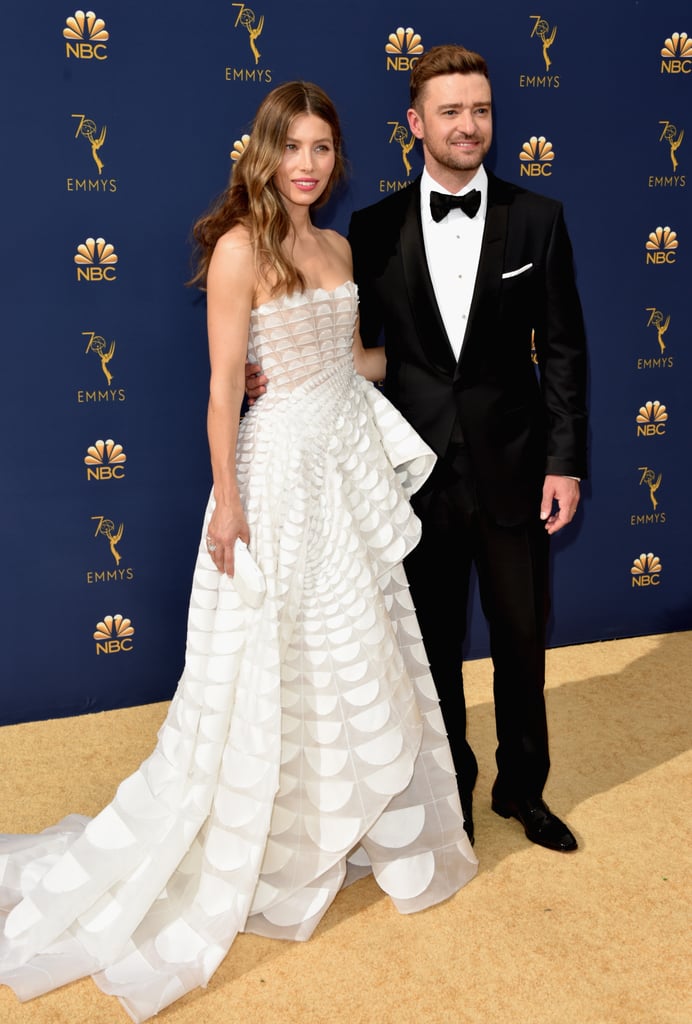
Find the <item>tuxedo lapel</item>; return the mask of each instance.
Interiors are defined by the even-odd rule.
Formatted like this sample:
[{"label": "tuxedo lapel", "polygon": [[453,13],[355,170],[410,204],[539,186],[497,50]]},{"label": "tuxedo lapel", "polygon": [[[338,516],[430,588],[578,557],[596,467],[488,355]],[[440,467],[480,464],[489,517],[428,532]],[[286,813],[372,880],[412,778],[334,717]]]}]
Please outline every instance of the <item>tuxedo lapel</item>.
[{"label": "tuxedo lapel", "polygon": [[425,348],[426,356],[433,365],[447,373],[454,372],[455,358],[439,310],[426,260],[420,210],[420,178],[407,189],[409,201],[400,230],[400,248],[406,289],[415,322],[417,334]]},{"label": "tuxedo lapel", "polygon": [[492,332],[492,320],[497,319],[500,306],[499,302],[508,226],[509,203],[501,187],[501,183],[489,173],[488,201],[486,212],[486,219],[476,280],[463,344],[459,361],[459,365],[470,356],[468,349],[473,343],[473,337],[479,333],[478,328],[483,326],[483,332],[487,337],[488,329]]}]

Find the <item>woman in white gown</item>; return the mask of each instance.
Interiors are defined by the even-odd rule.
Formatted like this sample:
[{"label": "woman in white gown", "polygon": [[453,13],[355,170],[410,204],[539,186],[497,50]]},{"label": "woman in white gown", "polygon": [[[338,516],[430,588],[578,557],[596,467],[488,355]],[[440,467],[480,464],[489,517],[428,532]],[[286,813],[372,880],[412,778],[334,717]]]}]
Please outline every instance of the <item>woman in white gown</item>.
[{"label": "woman in white gown", "polygon": [[[417,911],[449,897],[474,876],[478,863],[465,833],[449,748],[401,562],[420,536],[408,499],[430,472],[435,456],[370,381],[384,376],[383,350],[364,350],[357,331],[357,296],[347,241],[334,231],[315,229],[309,211],[326,200],[343,171],[339,123],[330,99],[312,83],[291,82],[272,90],[259,107],[250,138],[221,200],[195,227],[201,257],[196,282],[206,288],[211,371],[208,428],[213,480],[192,587],[184,671],[152,755],[119,786],[112,802],[92,820],[74,814],[37,836],[4,836],[0,841],[0,979],[24,1000],[89,974],[104,991],[118,996],[133,1021],[144,1021],[196,986],[205,986],[240,931],[307,940],[342,885],[370,871],[401,913]],[[236,539],[247,542],[267,589],[254,600],[234,577]],[[247,354],[264,366],[272,387],[240,420]]]}]

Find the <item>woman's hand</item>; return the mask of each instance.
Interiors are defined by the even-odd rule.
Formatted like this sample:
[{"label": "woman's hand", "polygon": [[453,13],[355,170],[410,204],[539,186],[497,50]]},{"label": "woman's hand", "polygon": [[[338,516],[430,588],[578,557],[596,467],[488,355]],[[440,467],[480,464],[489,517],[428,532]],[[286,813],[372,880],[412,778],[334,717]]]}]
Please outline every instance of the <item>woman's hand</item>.
[{"label": "woman's hand", "polygon": [[234,560],[234,549],[235,541],[239,537],[247,544],[249,540],[249,529],[241,506],[220,507],[217,505],[208,524],[206,539],[207,549],[218,571],[232,577],[235,571]]}]

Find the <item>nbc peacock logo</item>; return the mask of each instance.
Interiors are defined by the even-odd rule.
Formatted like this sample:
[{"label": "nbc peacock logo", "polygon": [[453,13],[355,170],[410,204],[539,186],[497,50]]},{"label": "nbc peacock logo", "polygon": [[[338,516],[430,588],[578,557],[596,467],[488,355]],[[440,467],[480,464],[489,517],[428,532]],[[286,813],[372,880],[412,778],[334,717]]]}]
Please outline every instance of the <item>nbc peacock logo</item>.
[{"label": "nbc peacock logo", "polygon": [[675,32],[666,39],[660,51],[661,60],[660,69],[661,74],[690,74],[692,70],[692,41],[686,32]]},{"label": "nbc peacock logo", "polygon": [[639,408],[636,418],[636,429],[637,437],[647,437],[664,436],[666,432],[666,425],[668,421],[668,412],[665,405],[657,400],[652,401],[648,401]]},{"label": "nbc peacock logo", "polygon": [[131,651],[133,647],[133,638],[135,630],[130,619],[125,617],[121,613],[113,615],[106,615],[103,620],[98,622],[93,633],[93,638],[96,642],[96,655],[109,655]]},{"label": "nbc peacock logo", "polygon": [[662,564],[659,558],[652,552],[642,553],[634,559],[633,563],[630,569],[631,579],[631,584],[633,588],[644,588],[650,586],[657,586],[661,583]]},{"label": "nbc peacock logo", "polygon": [[679,244],[677,234],[670,226],[658,226],[654,231],[650,232],[645,245],[647,265],[657,265],[672,264],[676,263],[676,257]]},{"label": "nbc peacock logo", "polygon": [[410,71],[424,51],[422,40],[421,36],[411,27],[398,27],[394,32],[390,33],[385,47],[387,71]]},{"label": "nbc peacock logo", "polygon": [[87,468],[87,480],[96,480],[100,481],[114,479],[122,479],[125,475],[125,465],[127,457],[122,445],[111,439],[104,440],[98,440],[87,448],[87,453],[83,460]]},{"label": "nbc peacock logo", "polygon": [[101,237],[97,238],[88,237],[84,242],[78,245],[74,260],[77,267],[77,280],[91,282],[105,281],[111,282],[116,280],[115,267],[119,260],[113,245]]},{"label": "nbc peacock logo", "polygon": [[68,59],[73,58],[84,60],[105,60],[108,56],[106,44],[109,38],[104,19],[100,18],[92,11],[77,10],[73,15],[67,18],[63,33],[65,40],[65,52]]},{"label": "nbc peacock logo", "polygon": [[231,161],[236,162],[239,160],[246,150],[250,139],[249,134],[243,134],[240,139],[234,141],[230,156]]},{"label": "nbc peacock logo", "polygon": [[532,177],[547,176],[552,175],[552,163],[555,158],[555,152],[551,143],[543,136],[531,136],[529,140],[523,143],[519,154],[520,166],[520,176],[528,176]]}]

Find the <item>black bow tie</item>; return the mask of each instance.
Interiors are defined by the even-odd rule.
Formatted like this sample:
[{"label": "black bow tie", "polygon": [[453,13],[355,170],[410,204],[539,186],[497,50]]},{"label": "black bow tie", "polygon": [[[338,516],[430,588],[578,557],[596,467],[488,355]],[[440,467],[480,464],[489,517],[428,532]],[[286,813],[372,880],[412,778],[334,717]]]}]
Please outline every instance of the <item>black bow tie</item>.
[{"label": "black bow tie", "polygon": [[481,192],[475,189],[463,195],[457,196],[431,191],[430,196],[430,204],[431,214],[435,222],[443,220],[452,208],[460,208],[472,219],[478,211],[481,201]]}]

